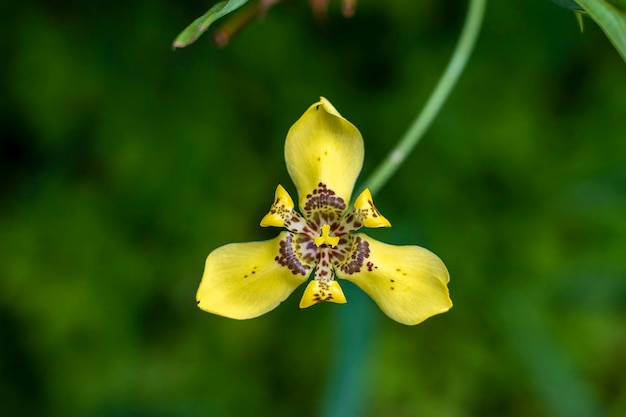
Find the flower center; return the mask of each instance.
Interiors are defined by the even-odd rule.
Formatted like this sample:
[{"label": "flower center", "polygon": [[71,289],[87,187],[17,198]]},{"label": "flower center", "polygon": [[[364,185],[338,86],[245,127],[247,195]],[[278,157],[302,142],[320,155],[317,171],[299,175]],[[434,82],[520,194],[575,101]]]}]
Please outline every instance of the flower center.
[{"label": "flower center", "polygon": [[325,224],[321,226],[321,235],[314,238],[314,242],[317,247],[320,247],[325,244],[334,247],[339,243],[340,237],[336,236],[329,236],[330,228],[329,224]]}]

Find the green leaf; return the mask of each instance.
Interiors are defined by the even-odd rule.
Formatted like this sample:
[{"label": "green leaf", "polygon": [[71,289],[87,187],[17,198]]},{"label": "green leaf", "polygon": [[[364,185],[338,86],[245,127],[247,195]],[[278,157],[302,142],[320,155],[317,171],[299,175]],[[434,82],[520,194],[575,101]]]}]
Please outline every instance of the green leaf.
[{"label": "green leaf", "polygon": [[173,48],[183,48],[195,42],[210,26],[213,22],[241,7],[250,0],[228,0],[216,4],[203,15],[195,20],[178,35],[173,43]]},{"label": "green leaf", "polygon": [[573,10],[579,11],[584,10],[573,0],[552,0],[552,2],[566,8]]},{"label": "green leaf", "polygon": [[580,11],[575,11],[574,13],[580,29],[581,33],[585,32],[584,31],[584,13]]},{"label": "green leaf", "polygon": [[[603,0],[575,0],[601,28],[626,62],[626,12],[620,10],[607,1]],[[616,0],[611,1],[616,2]]]}]

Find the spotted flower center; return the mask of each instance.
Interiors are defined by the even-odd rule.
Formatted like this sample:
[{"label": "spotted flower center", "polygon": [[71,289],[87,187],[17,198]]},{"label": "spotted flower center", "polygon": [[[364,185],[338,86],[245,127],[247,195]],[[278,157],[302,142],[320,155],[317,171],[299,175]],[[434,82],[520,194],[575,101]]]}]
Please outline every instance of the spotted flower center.
[{"label": "spotted flower center", "polygon": [[390,224],[378,211],[373,204],[370,192],[366,189],[355,201],[353,210],[346,214],[347,208],[345,201],[323,183],[319,183],[317,188],[307,195],[302,207],[304,216],[295,211],[293,200],[282,186],[278,186],[270,212],[261,221],[261,226],[273,226],[284,227],[290,232],[280,243],[279,253],[274,260],[279,264],[289,269],[294,275],[307,275],[315,269],[314,277],[305,290],[300,307],[307,307],[316,303],[326,301],[345,303],[345,297],[339,285],[334,279],[336,268],[347,274],[359,273],[364,266],[371,270],[376,266],[369,260],[370,252],[368,243],[358,236],[350,234],[362,227],[386,227]]}]

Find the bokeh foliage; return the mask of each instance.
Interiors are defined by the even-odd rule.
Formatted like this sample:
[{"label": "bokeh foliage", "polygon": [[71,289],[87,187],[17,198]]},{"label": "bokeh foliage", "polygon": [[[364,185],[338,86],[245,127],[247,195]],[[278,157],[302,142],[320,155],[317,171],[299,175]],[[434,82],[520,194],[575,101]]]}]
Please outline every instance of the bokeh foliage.
[{"label": "bokeh foliage", "polygon": [[[275,311],[257,320],[238,322],[206,314],[196,308],[194,298],[207,252],[226,242],[266,239],[277,232],[258,227],[279,182],[293,193],[281,154],[286,130],[319,95],[325,95],[364,134],[366,150],[365,174],[370,173],[423,104],[445,65],[456,41],[466,3],[430,1],[360,2],[355,18],[343,20],[333,2],[328,23],[317,24],[302,1],[282,4],[246,29],[225,50],[214,49],[204,38],[187,49],[171,52],[170,44],[177,31],[210,5],[193,2],[3,2],[0,6],[3,58],[1,81],[0,308],[0,416],[312,416],[319,412],[334,357],[350,360],[350,353],[335,351],[335,324],[343,306],[327,305],[298,310],[299,290]],[[622,60],[592,21],[582,36],[572,15],[549,2],[492,2],[478,46],[460,83],[420,146],[376,199],[378,207],[395,227],[372,234],[391,243],[425,245],[443,258],[450,269],[453,310],[413,328],[395,324],[372,307],[368,354],[363,364],[365,416],[585,416],[622,415],[626,406],[626,149],[626,72]]]}]

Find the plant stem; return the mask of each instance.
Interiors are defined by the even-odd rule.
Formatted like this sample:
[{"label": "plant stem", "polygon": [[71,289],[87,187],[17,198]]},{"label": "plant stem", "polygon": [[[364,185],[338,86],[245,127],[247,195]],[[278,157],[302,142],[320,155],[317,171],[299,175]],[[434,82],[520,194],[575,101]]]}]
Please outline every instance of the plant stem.
[{"label": "plant stem", "polygon": [[426,104],[396,146],[364,183],[372,193],[376,193],[396,171],[420,140],[440,110],[452,90],[463,70],[471,54],[477,39],[482,23],[487,0],[471,0],[461,34],[453,54],[447,67]]}]

